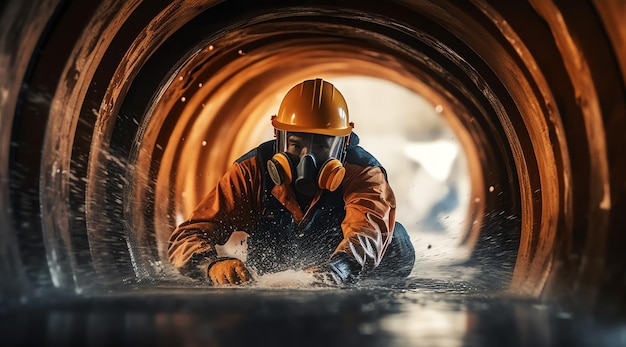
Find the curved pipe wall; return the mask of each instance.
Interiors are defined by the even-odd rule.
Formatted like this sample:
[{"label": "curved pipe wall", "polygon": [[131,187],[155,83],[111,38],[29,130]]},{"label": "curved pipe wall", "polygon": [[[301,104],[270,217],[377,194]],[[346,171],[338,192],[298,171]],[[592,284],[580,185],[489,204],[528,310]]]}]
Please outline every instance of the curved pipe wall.
[{"label": "curved pipe wall", "polygon": [[[13,1],[3,5],[0,23],[0,70],[0,105],[2,124],[0,139],[1,222],[2,296],[8,300],[54,289],[78,291],[97,285],[111,285],[138,280],[167,280],[173,274],[162,260],[163,238],[188,207],[178,200],[182,193],[199,194],[212,183],[210,178],[193,191],[188,182],[200,172],[215,178],[235,156],[251,146],[270,102],[303,77],[363,75],[386,79],[421,94],[442,109],[466,150],[471,174],[472,196],[466,239],[476,259],[488,259],[493,266],[512,258],[516,268],[507,280],[509,291],[517,295],[573,298],[586,307],[622,307],[626,258],[620,250],[625,241],[626,166],[621,149],[626,145],[625,86],[626,59],[623,5],[610,1],[518,1],[504,5],[497,1],[400,1],[381,4],[351,1],[257,2],[252,5],[239,1],[117,1],[83,2],[42,0],[35,6]],[[204,150],[193,150],[186,142],[207,141]],[[515,249],[495,252],[513,238]]]}]

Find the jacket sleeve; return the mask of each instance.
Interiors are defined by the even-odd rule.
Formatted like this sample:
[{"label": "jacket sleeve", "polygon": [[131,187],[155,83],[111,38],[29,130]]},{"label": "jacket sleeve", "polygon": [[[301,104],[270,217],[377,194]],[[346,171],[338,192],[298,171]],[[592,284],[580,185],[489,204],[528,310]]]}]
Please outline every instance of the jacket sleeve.
[{"label": "jacket sleeve", "polygon": [[344,262],[343,266],[359,272],[371,270],[378,266],[391,239],[395,220],[396,203],[394,194],[387,180],[382,168],[375,166],[362,167],[354,164],[346,164],[346,174],[343,184],[346,215],[342,223],[343,238],[332,256],[331,261]]},{"label": "jacket sleeve", "polygon": [[255,209],[259,189],[255,188],[260,178],[255,175],[253,166],[249,162],[235,163],[219,181],[217,185],[197,206],[186,221],[180,224],[171,234],[168,245],[168,257],[171,263],[184,275],[197,278],[206,278],[208,266],[218,258],[215,245],[221,245],[227,242],[233,231],[239,230],[246,231],[254,221],[255,214],[250,211]]}]

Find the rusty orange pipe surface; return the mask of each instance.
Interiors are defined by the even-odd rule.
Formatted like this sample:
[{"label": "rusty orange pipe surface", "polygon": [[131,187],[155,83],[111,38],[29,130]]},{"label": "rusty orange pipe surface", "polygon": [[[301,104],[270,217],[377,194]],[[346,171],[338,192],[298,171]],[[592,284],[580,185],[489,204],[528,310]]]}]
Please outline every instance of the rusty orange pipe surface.
[{"label": "rusty orange pipe surface", "polygon": [[[192,203],[180,200],[184,191],[192,202],[213,183],[230,162],[262,135],[258,125],[271,103],[293,83],[312,76],[367,76],[388,80],[421,95],[444,110],[468,157],[472,197],[465,234],[476,261],[489,264],[494,269],[511,260],[515,267],[501,278],[508,292],[518,296],[572,299],[587,307],[623,311],[626,267],[624,226],[626,222],[626,114],[624,5],[617,1],[467,1],[395,1],[379,3],[348,1],[273,2],[207,1],[40,1],[33,5],[11,0],[0,7],[0,182],[3,186],[0,204],[1,298],[11,301],[47,289],[75,292],[87,289],[95,283],[105,286],[132,280],[171,281],[171,269],[162,261],[164,236],[176,223],[176,215],[186,212]],[[189,150],[190,140],[206,139],[205,150]]]}]

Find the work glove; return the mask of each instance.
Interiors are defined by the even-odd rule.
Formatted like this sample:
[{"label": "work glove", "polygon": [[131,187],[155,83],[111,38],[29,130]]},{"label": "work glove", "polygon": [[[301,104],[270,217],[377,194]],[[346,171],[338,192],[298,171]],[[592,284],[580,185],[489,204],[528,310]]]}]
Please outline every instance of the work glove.
[{"label": "work glove", "polygon": [[334,256],[325,264],[307,269],[305,272],[312,273],[318,282],[325,285],[335,285],[350,284],[357,281],[362,267],[351,257],[344,253],[339,253]]},{"label": "work glove", "polygon": [[249,271],[241,260],[232,258],[219,260],[211,264],[208,270],[208,277],[214,285],[237,285],[248,281],[252,279],[252,277]]}]

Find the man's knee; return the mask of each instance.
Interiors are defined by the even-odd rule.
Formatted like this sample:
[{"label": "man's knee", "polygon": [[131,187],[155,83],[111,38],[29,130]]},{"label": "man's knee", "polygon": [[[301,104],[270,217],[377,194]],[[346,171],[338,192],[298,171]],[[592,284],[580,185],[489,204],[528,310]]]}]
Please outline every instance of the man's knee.
[{"label": "man's knee", "polygon": [[[394,246],[395,252],[398,256],[397,267],[397,276],[405,277],[409,275],[413,268],[415,260],[415,250],[408,233],[401,223],[396,222],[394,230],[392,242],[390,246]],[[394,244],[394,238],[396,242]]]},{"label": "man's knee", "polygon": [[379,266],[375,269],[375,277],[407,277],[412,271],[415,260],[415,252],[408,233],[402,224],[396,222],[393,234],[392,239]]}]

